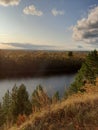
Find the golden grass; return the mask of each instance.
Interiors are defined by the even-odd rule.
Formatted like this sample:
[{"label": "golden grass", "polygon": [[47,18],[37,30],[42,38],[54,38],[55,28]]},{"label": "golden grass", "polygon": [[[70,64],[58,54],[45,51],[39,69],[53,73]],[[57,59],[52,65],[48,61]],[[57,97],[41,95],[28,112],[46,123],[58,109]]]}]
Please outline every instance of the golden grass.
[{"label": "golden grass", "polygon": [[28,120],[18,128],[19,127],[8,129],[11,130],[91,130],[98,130],[98,85],[96,81],[96,86],[90,85],[91,84],[86,84],[84,87],[86,91],[85,93],[80,93],[80,92],[71,96],[67,99],[66,100],[64,99],[55,104],[53,104],[44,108],[38,112],[35,113],[31,115],[30,116]]}]

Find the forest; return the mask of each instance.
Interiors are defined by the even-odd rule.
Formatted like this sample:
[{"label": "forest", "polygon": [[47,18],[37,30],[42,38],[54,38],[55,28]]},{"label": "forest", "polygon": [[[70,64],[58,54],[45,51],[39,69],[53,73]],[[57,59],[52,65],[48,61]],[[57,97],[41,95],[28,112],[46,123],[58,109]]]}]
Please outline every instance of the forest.
[{"label": "forest", "polygon": [[[23,83],[19,86],[15,85],[11,91],[7,90],[0,105],[0,120],[1,118],[0,123],[1,130],[10,128],[11,127],[15,124],[18,126],[16,127],[21,129],[18,130],[25,130],[31,129],[29,130],[35,130],[40,128],[43,130],[44,128],[48,129],[52,125],[54,129],[58,124],[58,127],[63,128],[69,127],[67,125],[70,121],[71,125],[72,123],[71,128],[76,128],[76,130],[78,130],[77,126],[82,129],[83,128],[84,129],[86,125],[91,126],[89,125],[96,126],[97,126],[98,122],[98,110],[98,82],[97,77],[98,79],[98,54],[96,50],[94,50],[87,55],[85,61],[82,65],[76,76],[75,80],[67,90],[65,90],[64,89],[65,93],[62,98],[59,95],[59,91],[55,92],[53,96],[49,97],[48,95],[41,85],[38,85],[34,91],[33,90],[32,95],[33,96],[29,97],[29,93],[27,92],[26,87]],[[35,120],[31,122],[32,123],[27,125],[22,129],[20,126],[25,122],[31,120],[31,119]],[[46,113],[43,115],[42,111]],[[85,116],[83,116],[83,113],[85,113]],[[47,126],[44,124],[47,123]],[[74,101],[74,106],[73,104]],[[52,122],[50,121],[53,120]]]},{"label": "forest", "polygon": [[7,90],[7,92],[6,92],[0,105],[0,130],[4,128],[5,125],[6,129],[11,126],[15,123],[19,126],[24,122],[29,115],[38,111],[42,108],[43,108],[48,105],[50,105],[57,102],[60,98],[59,96],[59,92],[54,93],[53,97],[49,97],[48,95],[42,87],[41,85],[38,85],[34,91],[32,93],[31,99],[28,92],[26,89],[26,86],[23,84],[19,85],[21,86],[17,86],[15,85],[12,89],[12,91]]},{"label": "forest", "polygon": [[55,52],[49,51],[51,52],[45,51],[33,51],[15,50],[0,50],[0,78],[8,78],[17,77],[15,78],[24,77],[41,76],[47,75],[62,74],[75,73],[80,69],[82,64],[85,60],[85,56],[87,55],[87,52],[68,52],[64,51],[60,52],[59,51]]}]

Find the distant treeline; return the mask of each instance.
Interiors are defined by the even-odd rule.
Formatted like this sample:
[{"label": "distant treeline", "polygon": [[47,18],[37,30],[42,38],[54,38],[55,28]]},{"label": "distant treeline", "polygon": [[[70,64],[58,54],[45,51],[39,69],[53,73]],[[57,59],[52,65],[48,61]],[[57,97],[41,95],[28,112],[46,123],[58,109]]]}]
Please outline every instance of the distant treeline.
[{"label": "distant treeline", "polygon": [[36,51],[32,51],[14,50],[0,50],[0,78],[15,77],[24,77],[37,76],[50,75],[57,74],[74,73],[78,71],[81,67],[82,63],[84,62],[86,53],[74,52],[56,52]]}]

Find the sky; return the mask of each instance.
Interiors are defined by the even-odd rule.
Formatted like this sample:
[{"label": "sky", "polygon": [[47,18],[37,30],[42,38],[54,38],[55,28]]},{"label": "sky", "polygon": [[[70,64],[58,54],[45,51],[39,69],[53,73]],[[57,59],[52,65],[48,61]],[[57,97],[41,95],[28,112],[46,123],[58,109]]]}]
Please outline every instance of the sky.
[{"label": "sky", "polygon": [[51,50],[89,50],[98,49],[98,0],[0,0],[0,49],[26,49]]}]

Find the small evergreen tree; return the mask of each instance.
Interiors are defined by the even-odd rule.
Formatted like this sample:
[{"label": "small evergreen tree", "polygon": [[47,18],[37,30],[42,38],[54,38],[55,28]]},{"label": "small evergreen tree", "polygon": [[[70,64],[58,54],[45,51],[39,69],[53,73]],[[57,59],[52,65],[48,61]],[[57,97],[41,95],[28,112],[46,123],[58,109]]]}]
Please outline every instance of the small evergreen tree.
[{"label": "small evergreen tree", "polygon": [[17,95],[17,102],[16,106],[17,110],[17,116],[20,114],[24,114],[29,115],[30,114],[32,110],[31,109],[31,104],[29,100],[28,91],[27,93],[26,88],[24,84],[20,85],[20,87],[18,88]]},{"label": "small evergreen tree", "polygon": [[86,79],[91,83],[95,84],[95,81],[98,74],[98,54],[96,50],[95,50],[91,52],[90,52],[87,57],[86,60],[86,61],[82,70]]},{"label": "small evergreen tree", "polygon": [[12,102],[11,106],[11,110],[14,121],[16,120],[18,114],[18,110],[17,99],[18,87],[16,85],[15,83],[15,85],[12,89],[11,98]]},{"label": "small evergreen tree", "polygon": [[5,117],[4,111],[2,107],[2,104],[0,102],[0,127],[4,124],[6,120]]},{"label": "small evergreen tree", "polygon": [[20,115],[29,115],[32,111],[32,106],[30,101],[29,98],[28,91],[27,93],[26,88],[23,84],[18,87],[15,85],[12,90],[12,92],[9,92],[9,90],[6,92],[3,98],[2,106],[0,103],[0,127],[3,123],[7,123],[6,124],[9,128],[9,125],[16,122],[17,121],[17,117]]},{"label": "small evergreen tree", "polygon": [[6,120],[7,121],[11,120],[12,116],[11,111],[11,95],[8,89],[3,98],[3,105],[2,106]]},{"label": "small evergreen tree", "polygon": [[38,85],[32,94],[32,104],[33,110],[38,110],[43,107],[50,104],[51,102],[51,101],[47,94],[43,89],[41,85],[39,85],[39,87]]},{"label": "small evergreen tree", "polygon": [[59,91],[55,92],[52,98],[52,103],[55,103],[59,101],[60,97],[59,96],[59,92],[57,92]]}]

